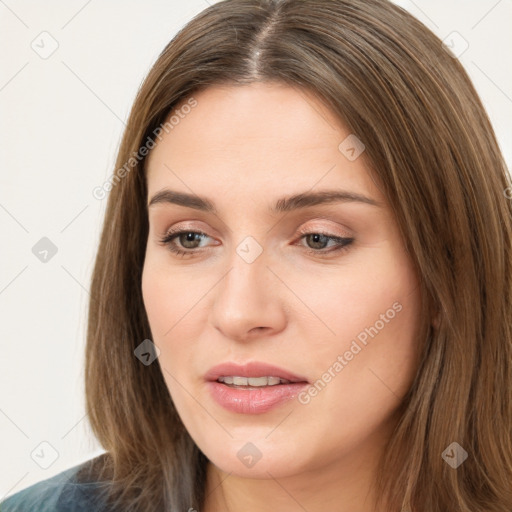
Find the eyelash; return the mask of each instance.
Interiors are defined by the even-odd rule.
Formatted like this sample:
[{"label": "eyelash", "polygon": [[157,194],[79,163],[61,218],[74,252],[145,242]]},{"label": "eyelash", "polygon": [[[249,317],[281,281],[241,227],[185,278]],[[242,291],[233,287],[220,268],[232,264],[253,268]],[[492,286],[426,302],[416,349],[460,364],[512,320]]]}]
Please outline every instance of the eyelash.
[{"label": "eyelash", "polygon": [[[327,242],[334,241],[338,243],[334,249],[326,250],[323,249],[317,250],[305,247],[305,250],[310,254],[317,256],[321,256],[337,252],[347,251],[354,240],[353,238],[338,237],[322,231],[300,231],[301,235],[300,240],[309,235],[321,235],[327,238]],[[206,233],[198,231],[188,230],[169,231],[159,242],[166,247],[173,253],[181,257],[191,256],[199,250],[197,248],[193,249],[183,250],[178,248],[174,245],[173,240],[183,234],[194,234],[208,236]]]}]

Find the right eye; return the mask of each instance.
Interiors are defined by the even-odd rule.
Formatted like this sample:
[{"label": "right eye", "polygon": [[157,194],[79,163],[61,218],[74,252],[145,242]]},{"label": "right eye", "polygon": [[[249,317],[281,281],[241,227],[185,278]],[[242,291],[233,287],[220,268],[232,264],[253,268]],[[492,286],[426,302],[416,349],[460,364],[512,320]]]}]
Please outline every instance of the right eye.
[{"label": "right eye", "polygon": [[[207,234],[190,230],[169,231],[160,241],[161,244],[166,246],[171,252],[180,256],[193,255],[198,247],[196,243],[201,241],[201,237],[207,237],[209,238]],[[179,242],[180,246],[177,246],[175,240]]]}]

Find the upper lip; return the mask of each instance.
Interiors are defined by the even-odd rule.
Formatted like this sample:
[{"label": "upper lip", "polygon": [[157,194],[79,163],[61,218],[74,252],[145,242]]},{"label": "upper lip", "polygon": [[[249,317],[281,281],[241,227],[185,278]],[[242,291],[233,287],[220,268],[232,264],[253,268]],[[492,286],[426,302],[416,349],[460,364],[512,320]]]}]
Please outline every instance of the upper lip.
[{"label": "upper lip", "polygon": [[261,362],[250,362],[242,365],[231,362],[226,362],[213,367],[206,373],[205,378],[208,381],[215,381],[220,377],[228,376],[253,377],[273,376],[293,382],[309,382],[306,378],[292,373],[289,371],[274,365]]}]

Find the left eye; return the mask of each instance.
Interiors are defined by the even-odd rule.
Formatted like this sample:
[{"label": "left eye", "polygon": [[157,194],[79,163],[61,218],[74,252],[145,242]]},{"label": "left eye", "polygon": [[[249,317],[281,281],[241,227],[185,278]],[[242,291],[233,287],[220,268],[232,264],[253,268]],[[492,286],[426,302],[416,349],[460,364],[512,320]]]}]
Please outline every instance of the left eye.
[{"label": "left eye", "polygon": [[[181,256],[193,255],[200,246],[197,244],[204,238],[209,238],[208,234],[201,232],[189,231],[181,230],[183,231],[169,232],[160,240],[161,244],[167,246],[171,252]],[[301,233],[300,240],[306,240],[308,244],[312,243],[314,247],[305,247],[308,252],[316,254],[322,254],[329,253],[345,249],[352,243],[354,239],[336,236],[325,233],[315,232]],[[325,251],[326,245],[330,242],[334,242],[334,246],[329,250]],[[176,238],[179,242],[180,246],[176,246]]]},{"label": "left eye", "polygon": [[327,243],[331,241],[334,242],[334,249],[327,251],[321,251],[324,252],[331,252],[334,250],[339,250],[345,248],[353,242],[352,238],[339,237],[327,234],[321,233],[312,232],[310,233],[306,233],[302,235],[301,240],[304,239],[308,242],[313,243],[313,248],[309,247],[308,246],[308,250],[312,250],[314,252],[318,252],[317,250],[325,249]]}]

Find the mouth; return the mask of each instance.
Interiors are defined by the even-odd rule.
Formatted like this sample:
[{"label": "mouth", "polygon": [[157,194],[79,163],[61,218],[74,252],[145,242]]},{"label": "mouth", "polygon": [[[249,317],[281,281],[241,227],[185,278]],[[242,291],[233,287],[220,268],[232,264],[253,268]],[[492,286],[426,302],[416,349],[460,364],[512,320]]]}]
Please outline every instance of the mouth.
[{"label": "mouth", "polygon": [[233,388],[250,389],[258,389],[258,388],[275,386],[287,384],[292,384],[292,381],[274,376],[252,377],[230,376],[222,376],[217,379],[217,382],[221,383]]},{"label": "mouth", "polygon": [[308,383],[308,379],[302,376],[297,375],[285,369],[269,364],[261,362],[252,362],[242,365],[229,362],[212,367],[205,376],[205,380],[212,382],[216,381],[230,387],[257,388],[299,383]]},{"label": "mouth", "polygon": [[264,413],[294,398],[309,383],[306,378],[292,373],[287,370],[266,363],[252,362],[245,365],[239,365],[232,363],[226,363],[213,367],[205,376],[211,395],[217,403],[229,411],[240,414],[259,414]]}]

